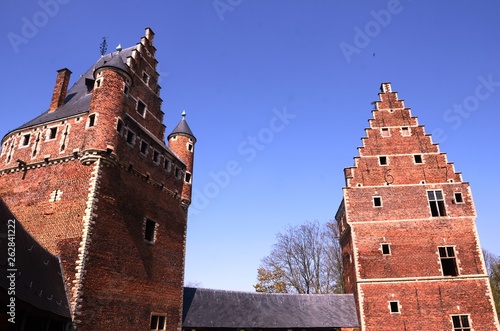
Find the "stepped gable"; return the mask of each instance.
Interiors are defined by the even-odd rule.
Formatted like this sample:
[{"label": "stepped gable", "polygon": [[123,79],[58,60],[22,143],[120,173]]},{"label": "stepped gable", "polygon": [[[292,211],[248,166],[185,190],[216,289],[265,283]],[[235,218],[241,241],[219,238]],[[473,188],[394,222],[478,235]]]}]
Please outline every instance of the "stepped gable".
[{"label": "stepped gable", "polygon": [[455,172],[453,164],[447,161],[446,154],[440,152],[438,144],[433,142],[430,134],[426,134],[424,126],[419,124],[417,117],[412,116],[410,108],[405,107],[404,101],[399,99],[397,92],[392,92],[390,83],[383,83],[379,94],[380,100],[376,102],[376,109],[372,111],[373,118],[369,120],[369,127],[365,129],[366,136],[362,138],[362,146],[358,148],[359,156],[355,157],[355,165],[345,169],[346,187],[362,186],[395,185],[453,182],[462,182],[461,173]]}]

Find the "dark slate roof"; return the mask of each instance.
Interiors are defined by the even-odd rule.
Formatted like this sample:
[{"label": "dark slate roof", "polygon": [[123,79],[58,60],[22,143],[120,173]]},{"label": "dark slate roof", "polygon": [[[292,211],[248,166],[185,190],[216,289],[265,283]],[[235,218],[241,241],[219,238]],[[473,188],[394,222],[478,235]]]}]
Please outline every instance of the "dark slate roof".
[{"label": "dark slate roof", "polygon": [[[14,216],[5,204],[0,198],[0,259],[1,263],[0,270],[0,287],[7,291],[9,287],[9,280],[7,276],[14,272],[16,276],[15,285],[15,292],[16,300],[21,300],[43,311],[50,312],[65,318],[70,318],[70,311],[59,259],[50,253],[33,238],[16,219],[15,226],[15,261],[8,260],[8,243],[10,242],[8,234],[8,230],[12,228],[13,223],[8,220],[15,220]],[[7,263],[15,262],[14,268]]]},{"label": "dark slate roof", "polygon": [[184,288],[183,319],[183,327],[188,328],[314,328],[355,327],[359,326],[353,294],[275,294],[251,292],[240,292],[195,288]]},{"label": "dark slate roof", "polygon": [[187,113],[183,112],[181,121],[180,121],[170,134],[169,137],[172,135],[177,134],[183,134],[188,135],[194,138],[196,138],[195,137],[190,128],[186,120],[185,119],[186,114]]},{"label": "dark slate roof", "polygon": [[15,129],[14,131],[25,128],[81,114],[89,111],[90,103],[92,95],[87,92],[86,80],[94,80],[94,72],[98,67],[109,66],[118,67],[128,73],[128,69],[125,63],[127,58],[131,55],[136,46],[128,48],[118,52],[114,52],[101,57],[94,65],[90,67],[86,73],[79,77],[75,84],[69,89],[63,105],[58,108],[54,111],[49,113],[48,109],[39,116]]}]

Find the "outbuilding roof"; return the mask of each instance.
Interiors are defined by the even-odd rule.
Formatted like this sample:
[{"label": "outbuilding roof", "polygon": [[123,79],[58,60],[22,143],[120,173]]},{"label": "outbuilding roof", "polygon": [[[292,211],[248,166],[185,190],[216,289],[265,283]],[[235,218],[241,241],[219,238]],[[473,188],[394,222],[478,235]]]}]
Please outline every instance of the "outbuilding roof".
[{"label": "outbuilding roof", "polygon": [[284,328],[288,329],[295,328],[322,328],[359,327],[354,298],[352,294],[278,294],[230,291],[196,288],[184,288],[183,321],[183,328]]},{"label": "outbuilding roof", "polygon": [[[9,295],[9,288],[15,292],[16,300],[21,300],[43,311],[52,313],[65,318],[70,318],[70,310],[59,259],[50,253],[31,236],[16,219],[1,198],[0,201],[0,247],[0,258],[2,262],[0,269],[0,287]],[[15,274],[15,278],[7,277]],[[8,247],[15,248],[8,251]]]}]

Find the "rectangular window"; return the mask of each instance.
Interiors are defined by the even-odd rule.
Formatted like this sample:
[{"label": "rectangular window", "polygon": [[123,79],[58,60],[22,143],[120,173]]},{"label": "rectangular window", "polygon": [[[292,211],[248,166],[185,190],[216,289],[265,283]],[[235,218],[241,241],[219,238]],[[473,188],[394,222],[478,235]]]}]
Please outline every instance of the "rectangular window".
[{"label": "rectangular window", "polygon": [[96,115],[95,114],[91,114],[90,116],[89,114],[88,121],[88,127],[92,127],[95,126]]},{"label": "rectangular window", "polygon": [[120,119],[118,119],[116,128],[117,132],[121,135],[124,124],[122,120]]},{"label": "rectangular window", "polygon": [[182,173],[181,169],[176,167],[175,170],[175,176],[177,179],[181,179],[182,175]]},{"label": "rectangular window", "polygon": [[158,315],[154,314],[151,317],[150,330],[153,331],[162,330],[166,330],[166,317],[162,315]]},{"label": "rectangular window", "polygon": [[390,255],[391,253],[390,248],[390,244],[386,243],[382,244],[381,243],[382,254],[385,255]]},{"label": "rectangular window", "polygon": [[388,164],[388,160],[387,156],[379,156],[379,164],[382,165],[386,165]]},{"label": "rectangular window", "polygon": [[30,137],[32,135],[28,134],[25,134],[22,139],[21,146],[27,146],[29,145]]},{"label": "rectangular window", "polygon": [[458,204],[463,203],[464,203],[462,193],[460,192],[455,192],[454,195],[454,202]]},{"label": "rectangular window", "polygon": [[57,132],[57,127],[52,127],[54,128],[50,128],[48,134],[48,139],[51,140],[56,138]]},{"label": "rectangular window", "polygon": [[452,315],[451,318],[452,316],[453,331],[471,331],[472,329],[470,325],[469,316],[467,315]]},{"label": "rectangular window", "polygon": [[153,220],[146,219],[144,236],[145,240],[150,243],[154,243],[155,242],[155,238],[156,222],[152,221]]},{"label": "rectangular window", "polygon": [[428,199],[431,211],[432,216],[435,217],[446,216],[445,206],[443,196],[443,194],[441,190],[434,190],[432,191],[427,191]]},{"label": "rectangular window", "polygon": [[143,80],[147,85],[149,81],[149,77],[147,73],[143,72],[142,80]]},{"label": "rectangular window", "polygon": [[422,155],[418,154],[416,154],[412,157],[414,157],[414,163],[419,164],[423,163]]},{"label": "rectangular window", "polygon": [[191,183],[191,174],[186,172],[185,177],[185,182],[187,183]]},{"label": "rectangular window", "polygon": [[145,112],[146,106],[142,101],[138,100],[137,105],[137,112],[143,117],[145,116]]},{"label": "rectangular window", "polygon": [[158,151],[154,150],[153,155],[153,162],[158,164],[159,163],[160,155]]},{"label": "rectangular window", "polygon": [[148,147],[148,146],[147,142],[143,141],[141,141],[140,150],[142,154],[147,155]]},{"label": "rectangular window", "polygon": [[382,198],[379,196],[374,196],[373,199],[373,206],[376,207],[381,207],[382,205]]},{"label": "rectangular window", "polygon": [[389,301],[390,311],[392,313],[400,313],[399,306],[399,301]]},{"label": "rectangular window", "polygon": [[389,128],[381,128],[381,133],[382,137],[388,137],[390,136],[390,132]]},{"label": "rectangular window", "polygon": [[410,131],[409,127],[401,127],[401,135],[404,136],[410,136]]},{"label": "rectangular window", "polygon": [[171,168],[171,161],[165,158],[164,163],[164,169],[168,172],[170,172]]},{"label": "rectangular window", "polygon": [[129,130],[127,133],[126,142],[131,145],[133,145],[135,142],[135,133],[133,133],[133,132]]},{"label": "rectangular window", "polygon": [[443,276],[457,276],[458,274],[458,270],[456,262],[455,250],[453,246],[440,246],[442,247],[438,247],[439,254],[442,268]]}]

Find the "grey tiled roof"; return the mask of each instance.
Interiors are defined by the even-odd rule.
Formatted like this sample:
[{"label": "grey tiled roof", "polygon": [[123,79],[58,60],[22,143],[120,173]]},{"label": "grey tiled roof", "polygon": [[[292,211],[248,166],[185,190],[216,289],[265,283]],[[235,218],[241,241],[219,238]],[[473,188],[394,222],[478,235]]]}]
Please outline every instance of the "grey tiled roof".
[{"label": "grey tiled roof", "polygon": [[193,138],[195,137],[185,119],[185,114],[184,112],[181,120],[173,130],[170,134],[169,136],[176,134],[184,134],[192,136]]},{"label": "grey tiled roof", "polygon": [[[100,67],[112,65],[128,72],[127,66],[125,64],[127,57],[131,55],[136,46],[128,48],[118,52],[114,52],[101,57],[94,65],[90,67],[86,73],[79,77],[75,84],[69,89],[63,105],[54,111],[49,113],[48,109],[39,116],[15,129],[14,131],[25,128],[77,115],[89,111],[90,103],[92,95],[87,92],[86,80],[94,80],[93,74],[95,69]],[[122,62],[120,63],[117,55],[121,58]]]},{"label": "grey tiled roof", "polygon": [[188,328],[323,328],[346,327],[359,327],[353,294],[274,294],[251,292],[241,292],[217,290],[198,288],[184,288],[183,321],[183,327]]},{"label": "grey tiled roof", "polygon": [[15,266],[9,265],[7,245],[8,245],[8,229],[12,229],[12,223],[8,220],[15,220],[14,216],[5,204],[0,198],[0,244],[1,248],[0,253],[0,287],[7,291],[10,284],[9,279],[6,277],[12,273],[12,268],[16,269],[15,274],[15,292],[16,300],[21,300],[43,311],[49,312],[65,318],[70,318],[70,310],[60,265],[59,259],[50,253],[32,237],[23,227],[20,222],[15,221]]}]

